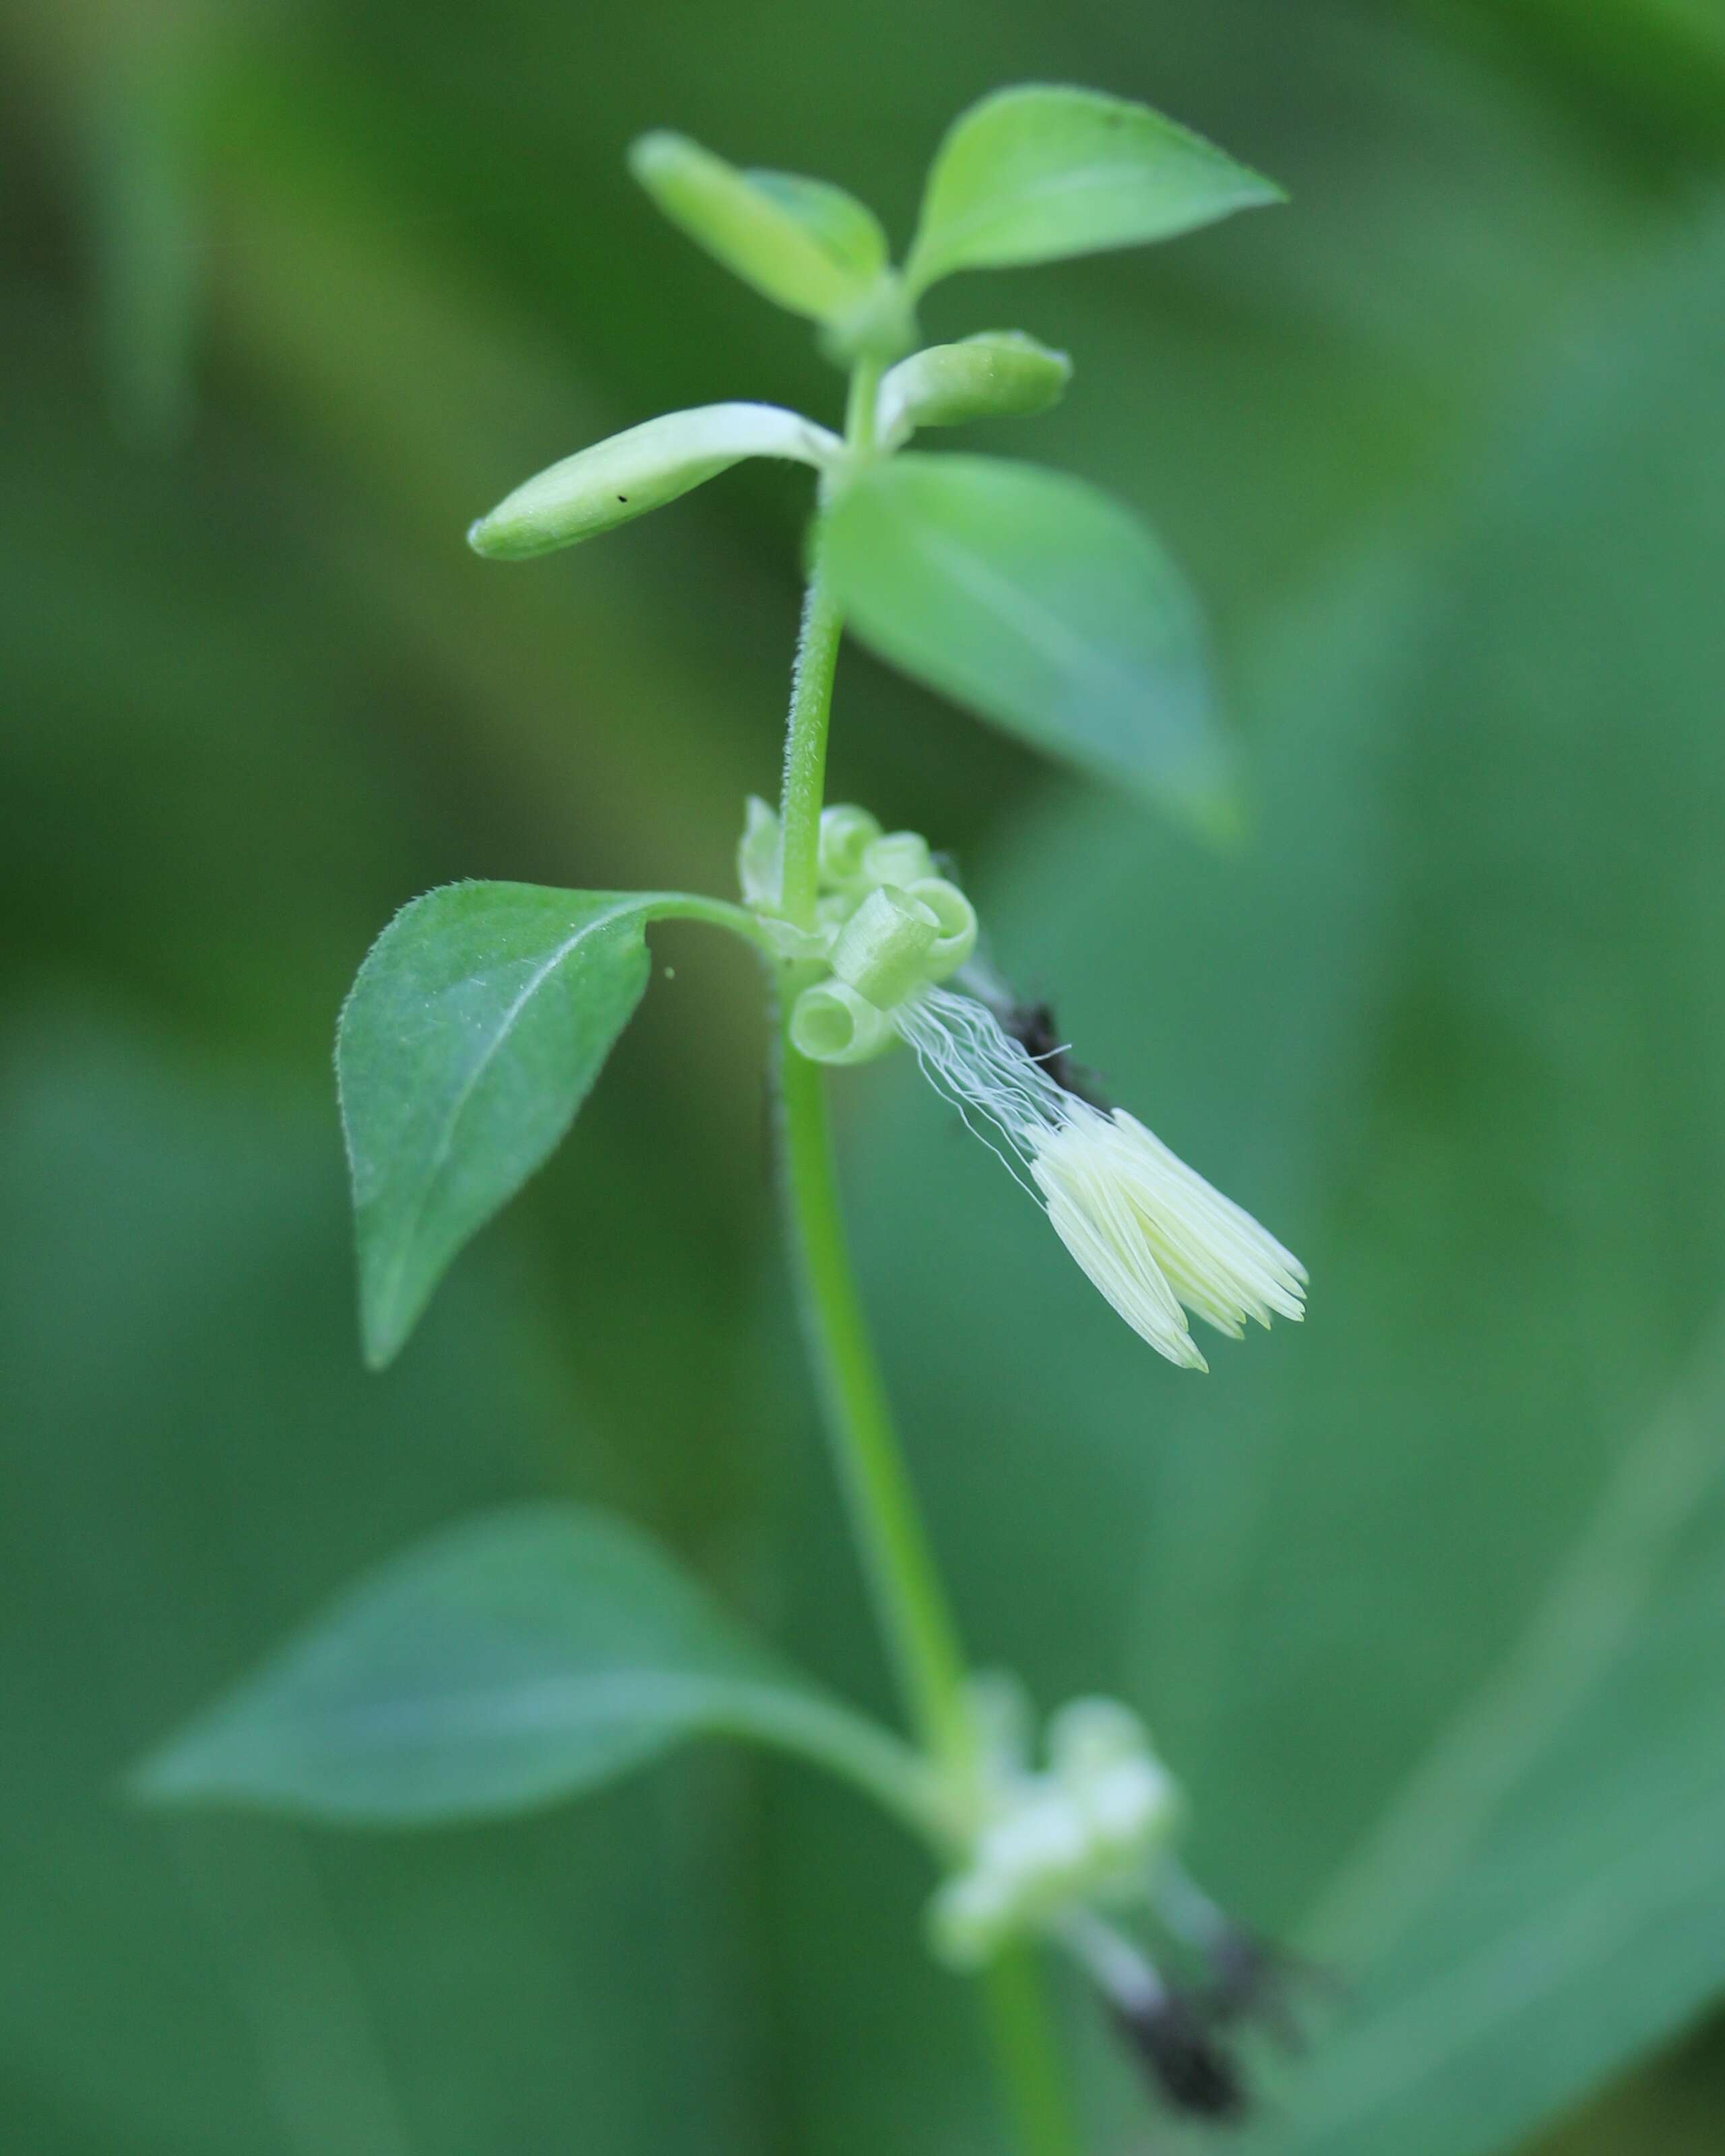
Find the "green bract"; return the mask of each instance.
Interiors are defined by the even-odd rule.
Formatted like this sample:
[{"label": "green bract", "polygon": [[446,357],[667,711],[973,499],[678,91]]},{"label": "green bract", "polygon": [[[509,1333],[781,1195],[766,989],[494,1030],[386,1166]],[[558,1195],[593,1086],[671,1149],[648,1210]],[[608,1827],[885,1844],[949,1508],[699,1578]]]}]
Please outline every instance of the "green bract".
[{"label": "green bract", "polygon": [[799,1753],[852,1779],[926,1830],[936,1815],[927,1775],[901,1742],[827,1696],[737,1629],[643,1537],[619,1520],[547,1504],[521,1507],[463,1526],[381,1568],[137,1772],[133,1786],[148,1800],[178,1804],[231,1803],[357,1825],[424,1825],[526,1810],[601,1785],[694,1735],[720,1731]]},{"label": "green bract", "polygon": [[1235,210],[1281,201],[1281,191],[1195,135],[1144,105],[1075,88],[1029,85],[995,92],[962,115],[946,135],[931,172],[906,276],[913,294],[957,270],[1026,264],[1166,239],[1209,223]]},{"label": "green bract", "polygon": [[793,175],[742,172],[682,135],[658,131],[638,139],[629,151],[630,169],[663,212],[695,242],[761,294],[790,311],[827,324],[838,323],[867,300],[886,263],[886,240],[871,213],[834,186]]},{"label": "green bract", "polygon": [[481,554],[504,560],[526,557],[585,540],[665,504],[749,457],[786,458],[822,468],[839,453],[842,444],[827,430],[783,408],[752,403],[726,403],[662,415],[579,451],[525,482],[469,530],[470,544]]},{"label": "green bract", "polygon": [[954,424],[993,417],[1028,416],[1048,408],[1061,397],[1071,372],[1070,359],[1020,331],[982,332],[955,343],[927,347],[896,364],[883,377],[876,398],[876,440],[885,449],[895,448],[918,428]]}]

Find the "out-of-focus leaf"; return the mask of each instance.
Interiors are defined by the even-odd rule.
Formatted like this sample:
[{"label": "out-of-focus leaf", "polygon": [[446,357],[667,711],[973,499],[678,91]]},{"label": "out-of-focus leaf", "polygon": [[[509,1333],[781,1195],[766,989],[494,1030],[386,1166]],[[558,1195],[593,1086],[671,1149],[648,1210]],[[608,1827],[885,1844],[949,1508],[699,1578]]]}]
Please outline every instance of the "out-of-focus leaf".
[{"label": "out-of-focus leaf", "polygon": [[470,2156],[475,2148],[562,2146],[576,2116],[619,2156],[690,2148],[756,2156],[760,2141],[733,2107],[752,2013],[748,1973],[715,1952],[704,1912],[723,1907],[732,1792],[717,1752],[672,1763],[650,1787],[597,1794],[577,1810],[455,1834],[316,1836],[265,1819],[148,1815],[118,1794],[126,1764],[343,1579],[453,1517],[521,1501],[553,1469],[591,1488],[608,1450],[488,1255],[452,1286],[443,1322],[409,1364],[377,1382],[356,1365],[342,1290],[346,1208],[322,1086],[196,1068],[96,1022],[32,1024],[13,1013],[0,1062],[0,1363],[5,1368],[4,1626],[0,1672],[10,1743],[0,1894],[23,1952],[0,1966],[0,2074],[10,2141],[43,2156],[298,2156],[318,2148],[376,2156]]},{"label": "out-of-focus leaf", "polygon": [[793,412],[768,405],[734,402],[662,415],[579,451],[523,483],[470,529],[469,542],[481,555],[509,560],[529,557],[597,536],[668,503],[750,456],[783,458],[820,467],[841,449],[837,438]]},{"label": "out-of-focus leaf", "polygon": [[[1240,1637],[1256,1635],[1271,1604],[1307,1613],[1265,1675],[1338,1759],[1354,1748],[1370,1819],[1306,1921],[1316,1948],[1354,1971],[1352,2007],[1288,2090],[1289,2122],[1266,2147],[1365,2156],[1396,2146],[1467,2156],[1503,2147],[1678,2026],[1724,1983],[1725,1668],[1712,1649],[1725,1619],[1725,741],[1717,723],[1725,624],[1711,595],[1725,537],[1725,430],[1716,366],[1725,325],[1725,224],[1716,218],[1622,296],[1619,331],[1561,377],[1529,439],[1490,485],[1446,562],[1445,617],[1409,662],[1409,829],[1417,834],[1407,970],[1368,1154],[1378,1218],[1360,1248],[1337,1248],[1337,1291],[1358,1347],[1348,1419],[1363,1435],[1303,1475],[1294,1457],[1268,1479]],[[1236,1718],[1218,1768],[1271,1773],[1292,1732]],[[1315,1874],[1335,1829],[1313,1809],[1286,1851]],[[1347,1630],[1373,1638],[1371,1655],[1348,1654],[1346,1702],[1318,1665]],[[1312,1402],[1337,1401],[1340,1363],[1312,1373]]]},{"label": "out-of-focus leaf", "polygon": [[793,311],[827,323],[839,321],[867,297],[877,271],[868,213],[824,183],[788,175],[745,173],[681,135],[658,131],[638,139],[629,152],[630,169],[664,213],[701,248],[760,293]]},{"label": "out-of-focus leaf", "polygon": [[1027,85],[993,93],[961,116],[944,138],[932,170],[906,273],[914,290],[957,270],[1032,263],[1166,239],[1214,221],[1236,210],[1280,201],[1281,191],[1194,134],[1144,105],[1080,88]]},{"label": "out-of-focus leaf", "polygon": [[803,1681],[740,1632],[653,1545],[618,1518],[562,1507],[532,1506],[465,1525],[381,1569],[140,1768],[133,1785],[145,1799],[174,1804],[240,1804],[336,1822],[418,1826],[532,1810],[600,1786],[694,1735],[721,1732],[781,1746],[853,1779],[898,1810],[916,1810],[922,1779],[907,1747]]},{"label": "out-of-focus leaf", "polygon": [[1151,533],[1128,511],[1081,480],[1001,459],[907,453],[866,468],[843,492],[826,526],[824,560],[858,634],[890,660],[1047,752],[1106,778],[1150,789],[1202,815],[1221,807],[1229,767],[1212,719],[1204,639],[1199,612],[1183,579]]},{"label": "out-of-focus leaf", "polygon": [[828,253],[853,272],[864,290],[887,267],[890,254],[886,236],[874,213],[844,190],[832,183],[798,175],[764,170],[751,170],[745,176],[750,182],[801,223]]}]

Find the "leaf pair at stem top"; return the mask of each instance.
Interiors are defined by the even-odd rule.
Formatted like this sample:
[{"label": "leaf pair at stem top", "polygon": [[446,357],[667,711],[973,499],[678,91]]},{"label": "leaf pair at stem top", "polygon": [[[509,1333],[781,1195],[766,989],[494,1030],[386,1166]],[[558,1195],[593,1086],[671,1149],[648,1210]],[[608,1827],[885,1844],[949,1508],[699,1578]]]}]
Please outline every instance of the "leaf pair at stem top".
[{"label": "leaf pair at stem top", "polygon": [[1230,758],[1215,722],[1203,621],[1183,579],[1159,542],[1135,515],[1080,480],[997,459],[896,454],[918,429],[1034,413],[1057,400],[1070,372],[1067,357],[1018,331],[993,331],[913,352],[916,301],[932,283],[957,270],[1024,264],[1164,239],[1280,197],[1275,186],[1147,107],[1082,90],[1029,85],[991,95],[958,118],[937,152],[906,266],[896,270],[873,213],[824,181],[736,169],[679,135],[650,134],[634,146],[633,169],[663,210],[704,249],[766,297],[819,323],[828,352],[861,377],[865,398],[845,439],[799,413],[768,404],[729,401],[656,418],[576,454],[530,480],[472,527],[471,543],[486,555],[514,559],[576,543],[664,505],[750,456],[798,460],[821,475],[815,556],[852,627],[884,657],[998,725],[1103,778],[1147,789],[1213,829],[1230,822]]},{"label": "leaf pair at stem top", "polygon": [[1080,89],[1031,85],[998,91],[969,109],[949,129],[928,177],[918,227],[902,273],[891,270],[887,239],[874,213],[837,187],[793,175],[738,172],[678,135],[656,132],[639,141],[630,156],[633,171],[667,214],[724,264],[770,300],[821,323],[845,358],[897,326],[909,341],[909,308],[932,284],[960,270],[1019,265],[1169,238],[1242,208],[1281,199],[1280,190],[1195,135],[1143,105]]}]

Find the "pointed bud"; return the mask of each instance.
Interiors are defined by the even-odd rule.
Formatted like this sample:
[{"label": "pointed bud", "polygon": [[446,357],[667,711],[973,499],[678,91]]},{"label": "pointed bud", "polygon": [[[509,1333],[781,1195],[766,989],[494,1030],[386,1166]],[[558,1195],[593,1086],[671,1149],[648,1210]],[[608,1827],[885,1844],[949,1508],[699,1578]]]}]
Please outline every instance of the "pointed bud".
[{"label": "pointed bud", "polygon": [[527,480],[469,531],[469,543],[480,554],[503,560],[526,557],[587,539],[670,501],[749,456],[785,458],[824,468],[842,452],[838,438],[793,412],[764,404],[732,402],[662,415],[585,449]]},{"label": "pointed bud", "polygon": [[876,408],[876,434],[885,446],[897,446],[919,427],[956,424],[993,417],[1030,415],[1050,407],[1062,395],[1072,370],[1069,357],[1019,331],[987,331],[952,344],[934,346],[916,352],[890,370],[880,382]]}]

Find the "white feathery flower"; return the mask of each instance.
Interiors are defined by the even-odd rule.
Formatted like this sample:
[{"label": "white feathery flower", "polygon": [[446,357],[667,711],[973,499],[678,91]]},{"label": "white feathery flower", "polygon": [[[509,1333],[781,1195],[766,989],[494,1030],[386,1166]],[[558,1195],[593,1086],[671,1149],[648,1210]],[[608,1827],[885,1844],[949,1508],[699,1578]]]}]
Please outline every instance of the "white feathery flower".
[{"label": "white feathery flower", "polygon": [[1156,1350],[1182,1368],[1207,1368],[1186,1323],[1188,1310],[1230,1337],[1240,1338],[1249,1317],[1267,1327],[1273,1314],[1297,1321],[1304,1315],[1305,1268],[1243,1209],[1223,1196],[1124,1109],[1107,1113],[1056,1083],[1045,1066],[1006,1033],[987,1006],[973,998],[933,988],[906,1001],[891,1016],[932,1083],[955,1101],[967,1122],[1042,1202],[1062,1242],[1111,1305]]}]

